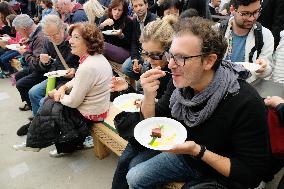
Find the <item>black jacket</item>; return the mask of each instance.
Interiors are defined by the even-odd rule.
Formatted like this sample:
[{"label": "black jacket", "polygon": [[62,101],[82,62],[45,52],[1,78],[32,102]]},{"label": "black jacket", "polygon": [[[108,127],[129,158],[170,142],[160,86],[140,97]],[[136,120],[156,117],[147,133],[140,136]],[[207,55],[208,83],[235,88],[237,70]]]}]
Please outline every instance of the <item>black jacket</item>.
[{"label": "black jacket", "polygon": [[[141,48],[141,44],[139,40],[141,34],[140,25],[136,17],[133,21],[133,29],[131,45],[131,49],[130,54],[131,52],[131,58],[132,60],[135,59],[139,60],[140,58]],[[157,15],[156,15],[152,13],[148,12],[144,23],[144,25],[145,27],[148,23],[157,19]]]},{"label": "black jacket", "polygon": [[282,0],[263,0],[261,13],[259,18],[258,19],[259,22],[265,27],[269,29],[272,33],[274,37],[274,46],[276,50],[280,40],[280,33],[283,29],[284,31],[284,1]]},{"label": "black jacket", "polygon": [[[239,80],[240,90],[238,94],[228,95],[220,101],[217,107],[211,116],[201,124],[195,127],[187,127],[182,120],[178,120],[187,128],[187,140],[192,140],[199,144],[205,145],[207,149],[222,156],[230,158],[231,164],[230,174],[227,179],[203,161],[195,159],[188,155],[183,155],[190,166],[190,167],[199,171],[206,177],[220,178],[228,181],[230,184],[235,186],[235,183],[239,183],[247,188],[251,187],[255,188],[266,175],[269,171],[270,163],[270,151],[266,110],[262,99],[257,92],[249,84],[242,80]],[[172,85],[159,100],[156,106],[155,116],[171,117],[171,110],[169,107],[169,100],[175,87]],[[232,188],[236,187],[228,187]]]},{"label": "black jacket", "polygon": [[82,119],[80,114],[77,109],[73,109],[63,105],[58,102],[54,102],[52,99],[48,98],[42,107],[42,108],[32,121],[27,134],[27,144],[26,142],[27,147],[38,148],[44,148],[56,143],[63,143],[74,140],[79,137],[87,135],[89,131],[87,122],[83,119]]},{"label": "black jacket", "polygon": [[[105,42],[107,42],[118,47],[121,47],[127,50],[130,50],[131,44],[131,38],[133,31],[133,21],[127,16],[125,20],[114,20],[114,25],[112,26],[107,26],[102,29],[102,31],[115,29],[116,30],[122,29],[122,33],[124,34],[124,38],[120,39],[119,37],[110,35],[104,35]],[[109,18],[106,16],[104,16],[100,18],[100,20],[99,24],[100,24]]]}]

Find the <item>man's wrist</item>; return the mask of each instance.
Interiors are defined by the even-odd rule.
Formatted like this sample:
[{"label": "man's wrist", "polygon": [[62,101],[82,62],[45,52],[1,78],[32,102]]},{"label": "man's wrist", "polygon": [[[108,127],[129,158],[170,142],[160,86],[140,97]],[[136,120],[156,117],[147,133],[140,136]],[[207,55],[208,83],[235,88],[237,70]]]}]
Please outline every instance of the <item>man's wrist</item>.
[{"label": "man's wrist", "polygon": [[[199,150],[197,154],[195,152],[196,156],[195,154],[194,157],[195,159],[199,159],[199,160],[203,158],[201,157],[203,157],[206,150],[207,150],[205,146],[203,145],[197,145],[199,146]],[[197,149],[198,151],[198,148]]]}]

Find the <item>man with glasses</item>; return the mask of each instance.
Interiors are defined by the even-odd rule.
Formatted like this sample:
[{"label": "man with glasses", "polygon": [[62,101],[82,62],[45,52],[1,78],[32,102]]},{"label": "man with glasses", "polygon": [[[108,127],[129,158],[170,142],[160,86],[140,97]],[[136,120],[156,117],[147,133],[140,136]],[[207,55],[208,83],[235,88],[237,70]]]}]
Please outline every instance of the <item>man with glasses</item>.
[{"label": "man with glasses", "polygon": [[[40,55],[39,54],[38,70],[42,75],[47,72],[51,71],[62,70],[66,70],[62,63],[55,49],[54,45],[56,45],[62,56],[70,68],[67,71],[67,75],[60,77],[56,78],[56,86],[62,85],[73,78],[75,73],[75,69],[79,66],[79,57],[71,53],[71,49],[68,41],[69,37],[66,31],[66,27],[61,19],[56,15],[47,15],[42,22],[42,26],[43,32],[47,38],[43,43],[43,48]],[[34,117],[36,115],[40,106],[40,100],[44,98],[47,84],[47,80],[45,76],[45,80],[38,84],[33,86],[28,92],[30,100]],[[24,135],[27,133],[30,123],[24,125],[18,130],[17,134],[20,136]]]},{"label": "man with glasses", "polygon": [[158,79],[164,76],[165,72],[156,68],[146,72],[140,78],[144,93],[144,98],[142,104],[141,111],[143,118],[158,117],[170,117],[182,123],[187,131],[187,140],[182,144],[177,144],[171,149],[154,156],[130,169],[126,177],[130,188],[136,189],[141,188],[149,188],[166,183],[176,181],[188,181],[186,188],[205,189],[222,188],[234,189],[239,188],[255,188],[261,181],[269,169],[270,153],[268,142],[267,123],[264,102],[258,94],[245,80],[248,72],[240,66],[222,60],[227,46],[226,42],[222,36],[212,29],[212,23],[199,17],[181,19],[174,27],[175,32],[171,46],[166,56],[169,62],[168,66],[171,70],[175,89],[166,91],[156,104],[155,99],[159,85]]},{"label": "man with glasses", "polygon": [[[260,14],[261,6],[260,0],[233,0],[230,10],[233,16],[229,21],[225,30],[225,36],[227,40],[228,44],[227,51],[224,58],[233,62],[251,62],[259,64],[261,68],[255,72],[253,72],[251,77],[246,81],[251,82],[258,78],[262,78],[266,77],[270,75],[272,71],[271,67],[273,50],[274,50],[274,39],[272,33],[266,28],[262,26],[256,22]],[[257,47],[262,48],[258,50]]]}]

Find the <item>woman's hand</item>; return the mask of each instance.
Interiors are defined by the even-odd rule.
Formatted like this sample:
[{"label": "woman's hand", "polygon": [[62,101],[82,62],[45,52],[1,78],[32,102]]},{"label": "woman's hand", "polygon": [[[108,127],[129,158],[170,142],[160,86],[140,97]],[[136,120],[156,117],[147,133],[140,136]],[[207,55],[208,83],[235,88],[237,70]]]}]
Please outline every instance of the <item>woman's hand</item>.
[{"label": "woman's hand", "polygon": [[115,22],[111,19],[109,18],[107,19],[99,25],[103,27],[109,26],[112,26],[114,23]]},{"label": "woman's hand", "polygon": [[72,78],[75,76],[75,69],[74,68],[70,68],[67,70],[67,74],[63,77],[71,79]]},{"label": "woman's hand", "polygon": [[124,78],[118,77],[113,76],[111,82],[111,92],[126,90],[128,88],[128,84]]},{"label": "woman's hand", "polygon": [[280,104],[280,103],[284,103],[284,101],[281,97],[277,96],[271,96],[273,97],[268,96],[264,101],[266,105],[274,108]]},{"label": "woman's hand", "polygon": [[68,89],[67,86],[64,85],[62,86],[54,93],[53,97],[54,101],[58,102],[64,97],[66,89],[67,90]]}]

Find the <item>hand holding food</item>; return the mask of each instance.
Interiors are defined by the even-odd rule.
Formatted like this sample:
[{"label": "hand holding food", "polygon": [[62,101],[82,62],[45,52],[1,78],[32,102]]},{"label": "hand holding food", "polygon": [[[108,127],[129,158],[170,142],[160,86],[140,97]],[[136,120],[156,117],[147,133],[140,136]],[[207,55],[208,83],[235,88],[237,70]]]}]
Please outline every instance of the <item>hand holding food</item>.
[{"label": "hand holding food", "polygon": [[47,54],[40,54],[40,60],[43,64],[47,64],[49,62],[50,58],[51,57]]}]

